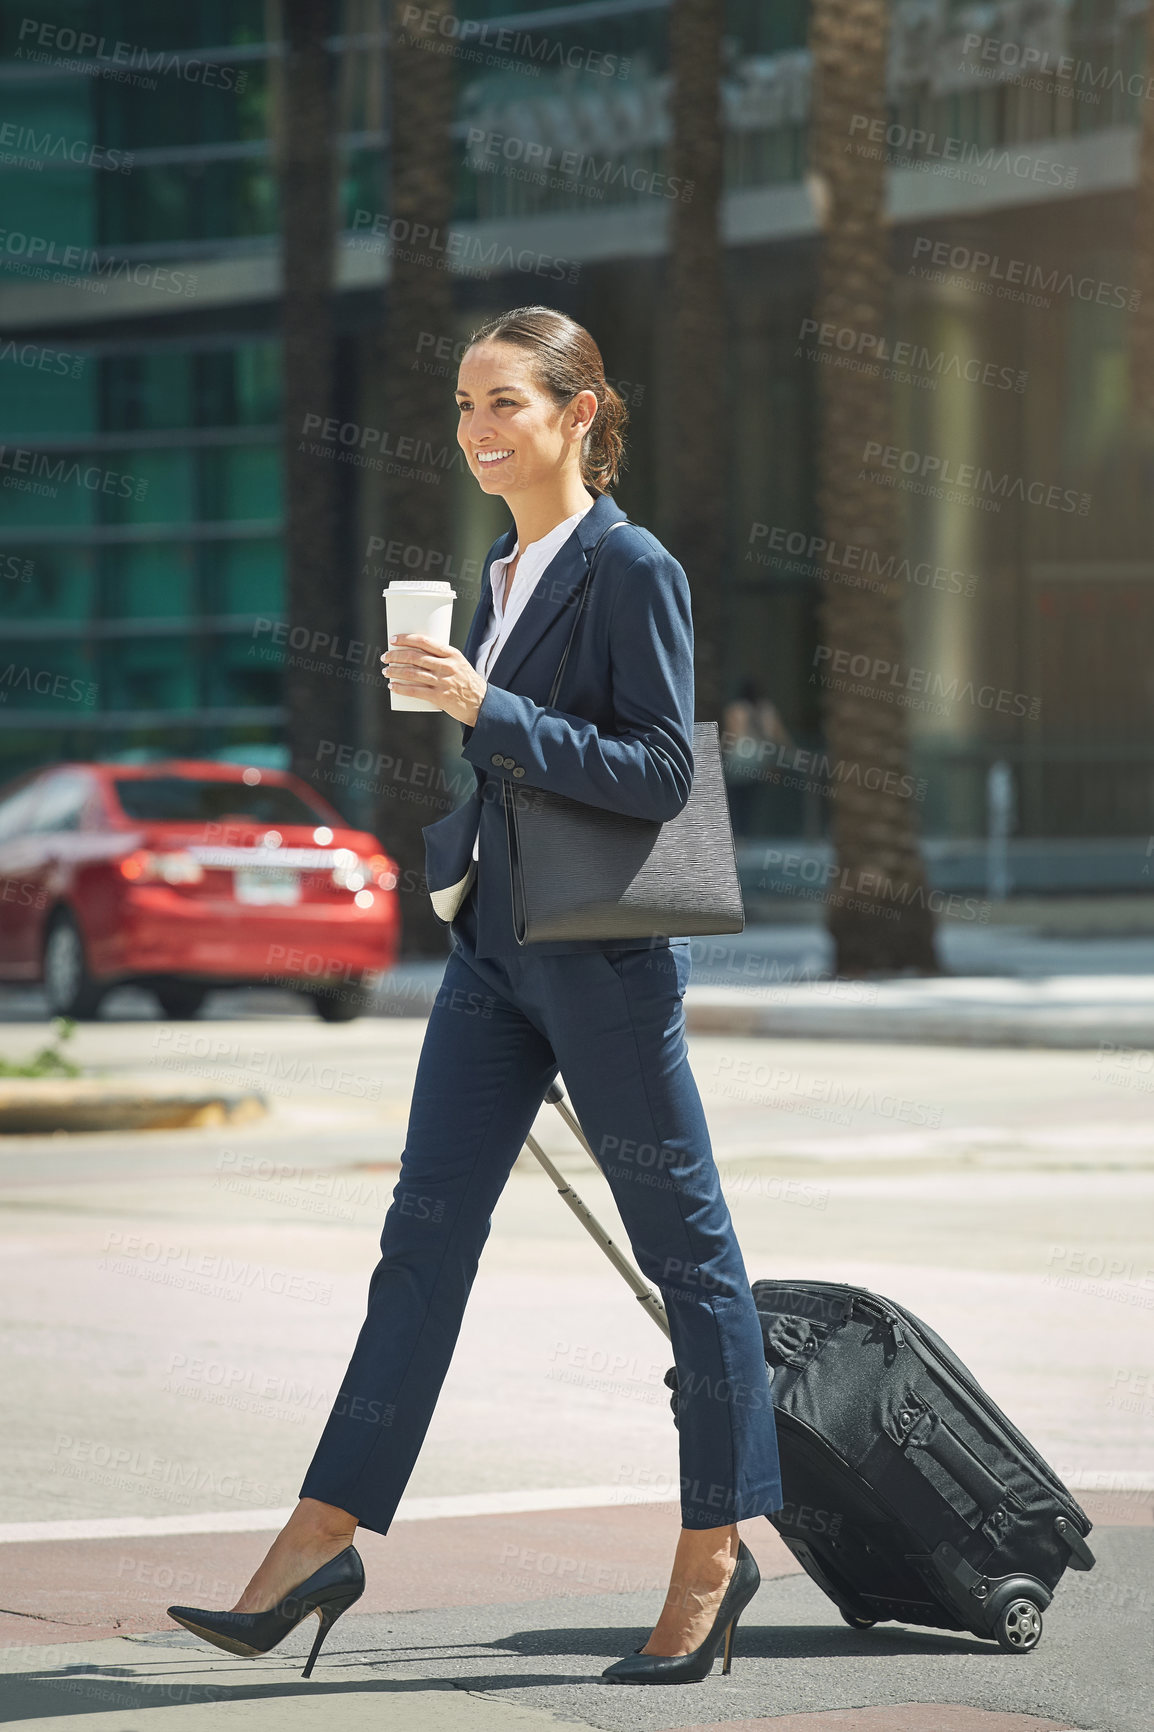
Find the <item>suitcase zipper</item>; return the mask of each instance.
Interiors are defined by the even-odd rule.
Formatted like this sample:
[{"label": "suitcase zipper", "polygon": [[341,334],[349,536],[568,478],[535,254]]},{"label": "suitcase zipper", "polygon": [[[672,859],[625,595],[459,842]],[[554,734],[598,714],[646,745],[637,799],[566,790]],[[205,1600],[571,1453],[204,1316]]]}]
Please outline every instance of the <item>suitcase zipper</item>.
[{"label": "suitcase zipper", "polygon": [[981,1388],[947,1361],[921,1333],[922,1325],[894,1301],[893,1309],[897,1317],[904,1318],[918,1331],[916,1345],[933,1363],[936,1370],[957,1389],[968,1395],[1001,1426],[1007,1437],[1016,1444],[1021,1452],[1046,1482],[1064,1509],[1085,1519],[1084,1512],[1050,1466],[1030,1442]]},{"label": "suitcase zipper", "polygon": [[1015,1443],[1068,1512],[1090,1525],[1084,1511],[1029,1441],[980,1387],[944,1359],[922,1332],[927,1327],[896,1303],[864,1290],[857,1290],[843,1284],[808,1281],[801,1283],[781,1281],[768,1284],[782,1288],[794,1286],[839,1294],[847,1299],[850,1315],[857,1304],[877,1313],[890,1328],[898,1345],[906,1344],[906,1337],[900,1326],[903,1319],[917,1333],[912,1343],[949,1385],[971,1399],[1001,1425],[1009,1439]]}]

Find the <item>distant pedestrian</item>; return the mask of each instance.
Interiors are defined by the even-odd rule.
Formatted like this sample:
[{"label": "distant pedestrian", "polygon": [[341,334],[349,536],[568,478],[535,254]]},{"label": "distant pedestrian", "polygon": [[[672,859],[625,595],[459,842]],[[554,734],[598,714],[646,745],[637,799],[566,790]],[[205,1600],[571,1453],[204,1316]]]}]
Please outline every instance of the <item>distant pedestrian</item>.
[{"label": "distant pedestrian", "polygon": [[753,834],[756,826],[759,790],[777,781],[774,771],[782,750],[793,751],[794,742],[778,710],[753,679],[746,678],[739,688],[738,695],[727,703],[723,712],[721,740],[723,766],[734,830],[741,835]]}]

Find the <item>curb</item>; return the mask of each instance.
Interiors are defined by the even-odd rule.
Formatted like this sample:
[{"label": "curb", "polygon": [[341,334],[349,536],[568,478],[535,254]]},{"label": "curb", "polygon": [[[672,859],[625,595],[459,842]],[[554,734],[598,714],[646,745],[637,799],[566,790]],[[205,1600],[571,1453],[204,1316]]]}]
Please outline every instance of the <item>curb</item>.
[{"label": "curb", "polygon": [[1038,1047],[1065,1049],[1112,1047],[1134,1050],[1154,1048],[1154,990],[1144,976],[1047,976],[1036,979],[963,977],[873,982],[837,979],[809,984],[738,987],[691,983],[685,995],[686,1029],[692,1033],[787,1038]]},{"label": "curb", "polygon": [[148,1130],[245,1123],[266,1116],[267,1099],[257,1091],[174,1090],[148,1078],[137,1079],[118,1077],[114,1082],[97,1079],[24,1078],[0,1080],[0,1135],[41,1134],[62,1131]]}]

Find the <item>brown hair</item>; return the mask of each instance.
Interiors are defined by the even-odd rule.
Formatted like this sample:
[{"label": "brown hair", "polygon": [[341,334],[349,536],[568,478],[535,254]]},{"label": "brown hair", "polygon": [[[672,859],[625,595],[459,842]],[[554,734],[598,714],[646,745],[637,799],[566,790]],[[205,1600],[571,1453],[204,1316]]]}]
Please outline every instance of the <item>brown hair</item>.
[{"label": "brown hair", "polygon": [[602,493],[612,491],[625,464],[623,432],[629,418],[624,400],[606,380],[601,352],[588,331],[565,313],[542,305],[516,308],[486,322],[471,333],[468,346],[487,340],[507,342],[530,351],[534,356],[537,381],[551,396],[559,409],[585,388],[596,393],[598,411],[582,444],[581,479]]}]

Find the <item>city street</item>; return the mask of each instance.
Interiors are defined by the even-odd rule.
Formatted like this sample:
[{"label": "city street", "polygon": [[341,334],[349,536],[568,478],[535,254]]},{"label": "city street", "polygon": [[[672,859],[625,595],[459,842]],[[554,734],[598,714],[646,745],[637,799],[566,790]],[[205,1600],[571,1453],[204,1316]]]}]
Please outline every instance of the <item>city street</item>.
[{"label": "city street", "polygon": [[[1154,1647],[1154,0],[790,0],[450,0],[92,4],[0,11],[0,644],[0,1732],[1152,1732]],[[747,1565],[722,1589],[734,1511],[761,1582]]]},{"label": "city street", "polygon": [[[1073,1489],[1095,1522],[1096,1571],[1063,1579],[1038,1652],[1023,1660],[966,1637],[889,1626],[853,1635],[762,1519],[743,1526],[765,1580],[739,1631],[732,1674],[680,1691],[606,1691],[598,1673],[654,1623],[678,1525],[676,1436],[661,1379],[672,1358],[664,1341],[524,1150],[497,1210],[450,1375],[393,1533],[362,1536],[370,1591],[338,1627],[309,1685],[298,1680],[303,1630],[259,1664],[215,1654],[165,1619],[170,1601],[230,1605],[292,1503],[357,1330],[400,1155],[423,1019],[391,1016],[334,1028],[292,1012],[175,1023],[150,1020],[139,1012],[78,1027],[74,1056],[97,1072],[242,1084],[266,1095],[267,1117],[228,1129],[3,1138],[3,1377],[7,1393],[0,1562],[9,1720],[50,1726],[155,1726],[179,1704],[182,1725],[228,1699],[246,1722],[316,1724],[308,1690],[337,1691],[351,1724],[375,1724],[391,1706],[412,1727],[685,1726],[777,1714],[783,1726],[922,1732],[1047,1725],[1144,1732],[1149,1685],[1151,1498],[1154,1131],[1147,1074],[1112,1066],[1095,1051],[690,1036],[690,1052],[750,1277],[801,1275],[860,1283],[899,1300],[940,1331]],[[603,1222],[623,1240],[607,1187],[554,1109],[543,1107],[535,1133]],[[0,1047],[13,1060],[44,1044],[44,1022],[4,1022]],[[988,1717],[932,1719],[901,1704],[968,1704]],[[883,1717],[822,1718],[818,1713],[877,1704]]]}]

